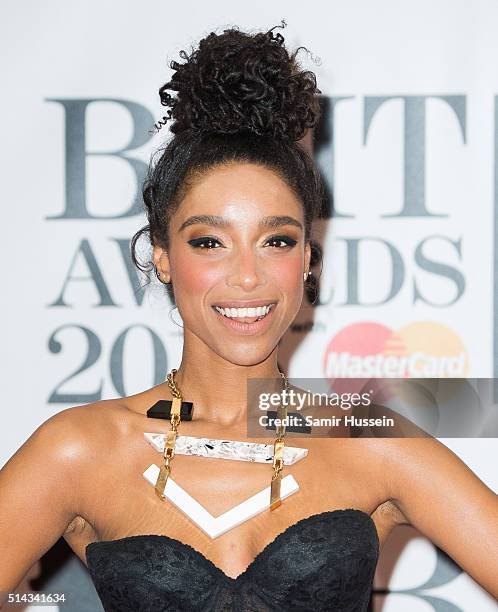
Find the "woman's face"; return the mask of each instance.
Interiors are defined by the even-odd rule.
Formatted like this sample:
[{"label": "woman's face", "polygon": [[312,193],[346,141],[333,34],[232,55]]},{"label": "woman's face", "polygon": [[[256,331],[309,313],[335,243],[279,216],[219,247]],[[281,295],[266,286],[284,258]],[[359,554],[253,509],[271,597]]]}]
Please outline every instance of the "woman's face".
[{"label": "woman's face", "polygon": [[[172,282],[178,309],[183,320],[186,346],[196,345],[205,357],[204,347],[234,364],[255,365],[268,357],[297,314],[303,298],[303,272],[309,269],[310,245],[304,242],[304,217],[302,204],[282,178],[270,169],[248,163],[233,163],[214,168],[194,183],[170,221],[170,252],[154,246],[154,263]],[[246,310],[257,306],[266,310]]]}]

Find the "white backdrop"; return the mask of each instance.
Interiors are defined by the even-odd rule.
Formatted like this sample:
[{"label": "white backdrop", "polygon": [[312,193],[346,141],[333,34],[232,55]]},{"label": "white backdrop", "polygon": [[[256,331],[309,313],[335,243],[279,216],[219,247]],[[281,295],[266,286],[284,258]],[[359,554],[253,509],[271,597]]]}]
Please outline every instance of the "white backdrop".
[{"label": "white backdrop", "polygon": [[[4,463],[42,421],[65,407],[135,393],[163,380],[166,370],[179,363],[181,330],[167,317],[171,306],[159,286],[143,295],[128,257],[128,241],[144,220],[133,208],[138,175],[167,132],[147,133],[164,112],[156,91],[170,76],[169,61],[210,31],[236,24],[243,29],[267,29],[287,19],[286,44],[291,48],[303,44],[322,62],[318,66],[302,52],[302,65],[316,72],[318,83],[332,110],[327,117],[328,139],[315,153],[333,191],[336,218],[316,223],[317,235],[322,235],[325,255],[319,306],[306,304],[282,345],[283,364],[291,377],[323,377],[343,353],[363,356],[375,353],[397,357],[420,351],[438,365],[447,357],[459,357],[457,376],[494,377],[498,367],[495,317],[497,176],[498,106],[498,4],[487,0],[406,2],[354,0],[289,4],[281,0],[241,2],[77,1],[3,0],[0,10],[2,95],[0,103],[3,232],[0,247],[3,266],[2,333],[2,374],[3,406],[0,424],[0,463]],[[375,611],[457,612],[497,610],[496,603],[410,526],[397,529],[384,550],[376,577],[376,589],[390,589],[388,597],[374,596]],[[492,488],[498,491],[497,440],[443,439]]]}]

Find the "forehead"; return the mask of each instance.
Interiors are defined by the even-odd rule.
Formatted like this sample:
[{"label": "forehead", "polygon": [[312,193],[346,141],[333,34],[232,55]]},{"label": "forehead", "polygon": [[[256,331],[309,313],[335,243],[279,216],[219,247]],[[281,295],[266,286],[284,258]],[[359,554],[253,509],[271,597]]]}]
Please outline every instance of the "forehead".
[{"label": "forehead", "polygon": [[260,217],[270,215],[285,214],[301,218],[303,214],[302,206],[300,200],[282,177],[274,171],[266,167],[250,163],[232,163],[215,167],[197,179],[187,192],[177,212],[178,221],[192,214],[216,214],[231,217],[235,220],[240,219],[250,220],[251,216]]}]

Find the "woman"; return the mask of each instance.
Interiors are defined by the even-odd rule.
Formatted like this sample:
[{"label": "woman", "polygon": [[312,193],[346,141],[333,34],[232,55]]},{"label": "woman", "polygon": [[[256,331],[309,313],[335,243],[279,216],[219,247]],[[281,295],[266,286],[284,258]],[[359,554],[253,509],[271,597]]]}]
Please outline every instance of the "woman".
[{"label": "woman", "polygon": [[[491,594],[498,597],[498,499],[460,459],[435,439],[306,439],[307,456],[284,470],[299,482],[298,492],[212,539],[162,495],[172,478],[216,517],[269,485],[279,470],[262,464],[177,455],[153,487],[142,476],[148,465],[160,463],[157,452],[144,441],[143,432],[167,433],[175,429],[168,421],[147,419],[147,411],[159,401],[180,395],[195,406],[192,421],[182,418],[179,430],[183,435],[247,441],[247,378],[278,379],[277,344],[299,311],[313,258],[309,227],[322,202],[322,187],[313,163],[299,142],[318,119],[317,90],[313,73],[299,70],[295,53],[290,56],[275,31],[248,35],[233,29],[205,37],[182,65],[173,61],[174,76],[160,91],[174,135],[146,180],[144,196],[149,223],[131,240],[134,259],[137,240],[144,234],[152,241],[152,269],[174,298],[185,327],[182,361],[169,381],[136,395],[63,410],[43,423],[0,471],[0,592],[12,592],[34,562],[62,535],[89,570],[106,610],[356,610],[367,610],[379,549],[395,525],[412,524],[441,548]],[[166,91],[177,91],[175,100]]]}]

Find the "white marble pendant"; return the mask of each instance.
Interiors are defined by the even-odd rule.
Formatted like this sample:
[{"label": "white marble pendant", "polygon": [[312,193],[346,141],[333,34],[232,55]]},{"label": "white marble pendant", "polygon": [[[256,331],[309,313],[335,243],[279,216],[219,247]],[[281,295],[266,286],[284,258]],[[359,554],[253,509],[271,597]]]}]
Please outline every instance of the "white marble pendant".
[{"label": "white marble pendant", "polygon": [[[164,495],[171,502],[210,537],[215,538],[250,519],[269,508],[270,504],[270,485],[231,509],[216,517],[210,514],[205,508],[170,477],[166,483]],[[284,499],[299,490],[299,485],[290,473],[281,480],[280,498]],[[144,478],[154,487],[156,483],[160,468],[152,463],[143,473]]]},{"label": "white marble pendant", "polygon": [[[175,454],[238,460],[272,464],[273,458],[273,443],[268,444],[196,437],[179,435],[176,440],[175,449]],[[309,449],[289,446],[284,447],[284,465],[291,465],[307,456]],[[145,439],[159,452],[164,453],[165,438],[167,434],[144,432]]]}]

